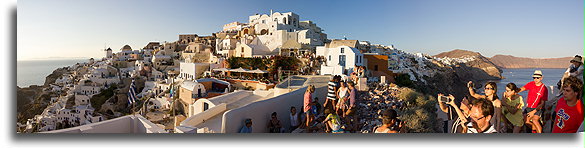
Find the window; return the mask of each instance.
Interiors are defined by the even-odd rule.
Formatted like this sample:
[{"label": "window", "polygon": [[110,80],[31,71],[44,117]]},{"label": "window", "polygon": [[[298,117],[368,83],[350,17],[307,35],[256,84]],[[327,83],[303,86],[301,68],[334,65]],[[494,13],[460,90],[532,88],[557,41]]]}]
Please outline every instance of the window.
[{"label": "window", "polygon": [[378,65],[374,65],[374,71],[378,71]]},{"label": "window", "polygon": [[330,62],[331,60],[331,56],[330,54],[328,58],[329,60]]},{"label": "window", "polygon": [[344,53],[344,48],[341,48],[341,53]]}]

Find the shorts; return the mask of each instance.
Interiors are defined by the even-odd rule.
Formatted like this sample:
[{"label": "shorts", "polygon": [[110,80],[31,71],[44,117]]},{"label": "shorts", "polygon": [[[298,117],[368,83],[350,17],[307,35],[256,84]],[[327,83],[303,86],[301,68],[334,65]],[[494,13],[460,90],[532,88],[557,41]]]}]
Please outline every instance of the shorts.
[{"label": "shorts", "polygon": [[307,110],[309,111],[303,112],[308,115],[312,115],[313,114],[311,109]]},{"label": "shorts", "polygon": [[[532,111],[536,109],[537,108],[528,108],[527,106],[523,112],[523,114],[527,114]],[[543,110],[542,109],[539,111],[535,112],[535,114],[533,115],[542,116]]]}]

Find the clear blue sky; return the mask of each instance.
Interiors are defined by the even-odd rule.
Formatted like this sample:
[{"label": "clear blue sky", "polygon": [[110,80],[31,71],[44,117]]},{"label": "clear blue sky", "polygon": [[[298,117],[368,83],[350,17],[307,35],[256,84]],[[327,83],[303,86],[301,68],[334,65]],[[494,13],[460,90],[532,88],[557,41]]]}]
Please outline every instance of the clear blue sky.
[{"label": "clear blue sky", "polygon": [[545,1],[537,0],[409,0],[349,1],[327,0],[316,1],[304,0],[300,1],[254,0],[215,1],[191,0],[92,0],[88,1],[66,0],[24,0],[18,2],[17,48],[18,60],[58,57],[104,57],[104,44],[118,51],[123,45],[128,44],[135,50],[144,46],[150,41],[174,41],[178,39],[178,34],[192,33],[207,35],[221,30],[223,25],[234,21],[247,22],[248,16],[258,13],[267,14],[272,9],[276,12],[293,12],[299,15],[302,20],[311,20],[324,29],[330,38],[343,38],[365,40],[378,44],[393,45],[400,49],[410,52],[421,52],[433,55],[454,49],[462,49],[478,51],[487,56],[498,54],[540,58],[573,56],[577,54],[583,54],[583,23],[584,5],[582,0]]}]

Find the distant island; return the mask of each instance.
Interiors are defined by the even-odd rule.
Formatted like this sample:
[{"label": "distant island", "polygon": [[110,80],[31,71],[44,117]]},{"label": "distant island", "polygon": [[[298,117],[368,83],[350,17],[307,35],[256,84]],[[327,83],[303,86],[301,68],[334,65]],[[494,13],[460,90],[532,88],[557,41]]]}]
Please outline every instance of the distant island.
[{"label": "distant island", "polygon": [[517,57],[509,55],[496,55],[490,58],[489,58],[493,63],[500,67],[505,68],[513,69],[526,68],[567,68],[570,63],[569,61],[574,57],[551,58],[533,58]]},{"label": "distant island", "polygon": [[571,56],[559,58],[535,58],[517,57],[510,55],[496,55],[490,58],[488,57],[484,57],[478,52],[469,51],[460,49],[456,49],[451,51],[445,52],[435,55],[435,57],[444,58],[444,57],[455,58],[469,57],[480,56],[482,60],[488,63],[495,65],[500,68],[511,69],[536,68],[566,68],[571,63],[569,62],[573,57]]}]

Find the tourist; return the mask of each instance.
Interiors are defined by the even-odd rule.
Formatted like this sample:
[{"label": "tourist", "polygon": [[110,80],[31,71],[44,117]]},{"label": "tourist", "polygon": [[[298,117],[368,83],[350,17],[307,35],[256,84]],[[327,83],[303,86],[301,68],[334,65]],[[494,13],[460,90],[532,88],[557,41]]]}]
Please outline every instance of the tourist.
[{"label": "tourist", "polygon": [[[398,119],[397,118],[397,112],[393,109],[388,109],[384,111],[382,119],[382,124],[381,126],[374,129],[374,133],[399,133],[399,132],[395,126]],[[398,128],[400,128],[399,126]]]},{"label": "tourist", "polygon": [[[346,83],[342,81],[341,83],[340,81],[340,86],[341,86],[338,90],[336,94],[337,94],[338,101],[337,104],[335,112],[341,111],[343,113],[344,113],[347,108],[346,109],[347,104],[346,102],[348,98],[349,94],[349,90]],[[342,118],[343,116],[343,114],[341,114]]]},{"label": "tourist", "polygon": [[348,127],[351,127],[351,132],[355,132],[357,129],[357,123],[356,123],[358,120],[356,114],[355,116],[356,109],[357,111],[355,103],[356,103],[357,88],[356,90],[355,85],[355,84],[351,82],[348,82],[349,90],[348,103],[350,104],[347,104],[348,107],[346,111],[345,110],[345,114],[346,124],[347,122],[350,126]]},{"label": "tourist", "polygon": [[465,118],[459,107],[457,107],[453,100],[450,100],[449,105],[454,106],[455,110],[458,114],[462,125],[466,133],[496,133],[498,132],[495,128],[490,122],[493,116],[494,112],[494,107],[491,100],[484,99],[475,99],[472,104],[472,107],[470,111],[469,118]]},{"label": "tourist", "polygon": [[570,62],[571,64],[564,74],[563,79],[570,76],[573,76],[583,81],[583,74],[584,68],[582,60],[582,57],[578,55],[576,55]]},{"label": "tourist", "polygon": [[321,107],[322,107],[320,103],[319,104],[319,100],[318,97],[314,97],[313,102],[314,105],[311,107],[312,113],[315,117],[319,115],[321,112]]},{"label": "tourist", "polygon": [[245,119],[244,124],[245,126],[242,127],[239,133],[252,133],[252,120],[248,118],[249,119]]},{"label": "tourist", "polygon": [[335,108],[337,100],[336,95],[337,90],[339,86],[339,82],[338,81],[337,76],[335,76],[331,78],[331,79],[328,83],[328,88],[327,99],[325,100],[324,107],[328,109],[332,109],[333,110]]},{"label": "tourist", "polygon": [[289,129],[291,132],[298,128],[299,127],[301,122],[299,114],[298,115],[296,107],[292,106],[291,105],[290,112],[290,129]]},{"label": "tourist", "polygon": [[513,127],[513,133],[519,133],[521,130],[524,124],[523,115],[521,111],[523,106],[524,106],[524,102],[522,96],[517,93],[521,90],[513,83],[508,83],[506,86],[506,92],[504,92],[503,97],[504,97],[504,101],[502,101],[502,113],[504,114],[505,118],[505,122],[506,127]]},{"label": "tourist", "polygon": [[315,89],[313,85],[309,85],[306,90],[306,91],[304,95],[304,107],[303,107],[305,115],[306,127],[309,127],[310,123],[311,123],[314,116],[311,115],[311,106],[315,105],[314,104],[312,100],[312,94],[314,93]]},{"label": "tourist", "polygon": [[462,99],[458,100],[452,95],[446,96],[442,94],[438,94],[437,101],[438,101],[440,110],[446,113],[447,113],[448,118],[445,124],[447,128],[445,132],[452,133],[456,133],[465,132],[460,124],[458,124],[462,121],[460,120],[457,113],[454,109],[454,107],[447,104],[449,102],[441,101],[442,100],[440,99],[444,97],[450,100],[454,100],[455,104],[460,108],[465,118],[469,117],[469,113],[471,106],[471,105],[466,97]]},{"label": "tourist", "polygon": [[523,113],[524,114],[525,124],[531,126],[533,132],[542,133],[542,127],[540,122],[540,118],[544,111],[545,102],[548,100],[548,90],[544,83],[542,83],[543,77],[541,70],[536,70],[532,76],[534,81],[532,81],[523,86],[518,93],[528,90],[527,102],[526,107]]},{"label": "tourist", "polygon": [[580,127],[583,122],[584,116],[584,105],[581,99],[583,94],[583,81],[574,76],[570,76],[566,78],[565,77],[562,89],[564,96],[557,101],[557,105],[555,111],[555,118],[552,131],[554,133],[576,133]]},{"label": "tourist", "polygon": [[321,122],[326,125],[327,125],[328,128],[331,129],[331,133],[341,133],[345,132],[343,131],[340,117],[337,114],[337,113],[330,111],[332,110],[327,109],[326,108],[324,112],[327,116],[324,121]]},{"label": "tourist", "polygon": [[269,132],[270,133],[281,133],[283,130],[282,126],[280,122],[277,117],[277,113],[275,112],[274,111],[271,115],[271,119],[270,119],[268,124]]},{"label": "tourist", "polygon": [[493,117],[490,123],[495,125],[496,130],[501,130],[501,120],[502,116],[501,111],[501,102],[498,97],[497,94],[497,86],[495,82],[487,82],[484,87],[484,91],[485,95],[476,94],[473,87],[474,86],[472,82],[470,80],[468,83],[468,89],[471,96],[477,99],[486,99],[491,102],[494,108],[495,114],[494,112]]}]

